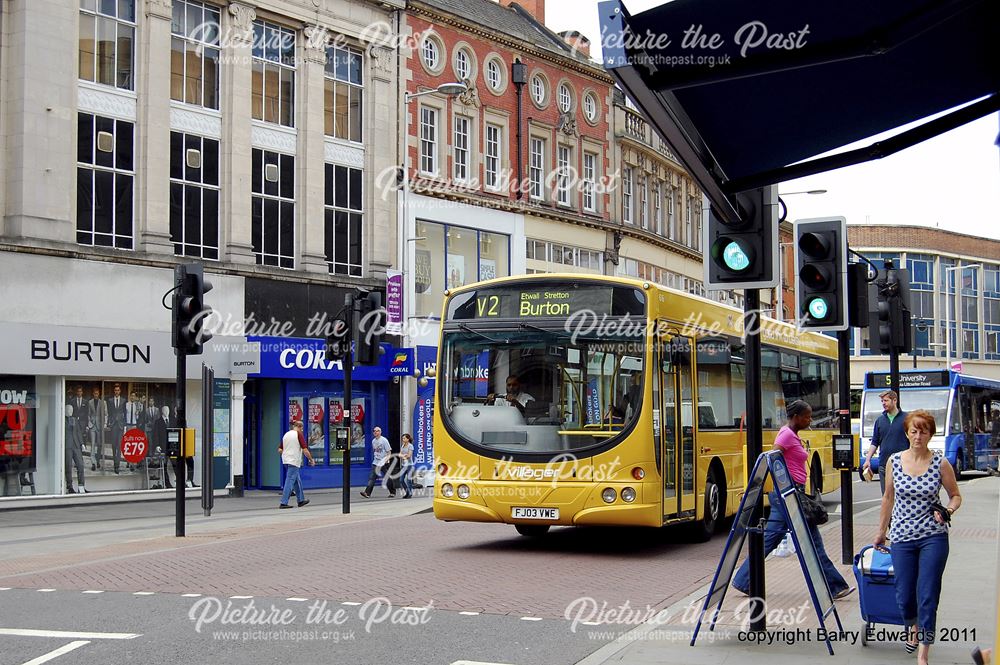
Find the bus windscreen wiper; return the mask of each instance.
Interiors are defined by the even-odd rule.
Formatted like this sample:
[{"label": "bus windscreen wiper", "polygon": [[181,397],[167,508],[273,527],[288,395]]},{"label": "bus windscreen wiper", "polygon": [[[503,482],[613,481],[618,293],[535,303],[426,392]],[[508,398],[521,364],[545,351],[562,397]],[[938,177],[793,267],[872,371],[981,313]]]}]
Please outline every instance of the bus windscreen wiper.
[{"label": "bus windscreen wiper", "polygon": [[492,337],[470,327],[465,323],[458,324],[458,328],[467,333],[473,334],[490,342],[496,344],[509,344],[509,340],[499,340]]},{"label": "bus windscreen wiper", "polygon": [[530,323],[522,322],[518,324],[520,330],[530,329],[550,335],[553,334],[565,339],[572,339],[572,335],[558,330],[549,330]]}]

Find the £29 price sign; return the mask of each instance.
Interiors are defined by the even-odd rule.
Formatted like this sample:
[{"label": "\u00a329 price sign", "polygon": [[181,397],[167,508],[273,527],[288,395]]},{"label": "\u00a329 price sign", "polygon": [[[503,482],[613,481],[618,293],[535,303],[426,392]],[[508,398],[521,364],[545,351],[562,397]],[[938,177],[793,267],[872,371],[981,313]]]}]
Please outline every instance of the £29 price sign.
[{"label": "\u00a329 price sign", "polygon": [[126,462],[132,464],[139,464],[147,455],[149,447],[147,438],[143,430],[137,428],[133,428],[124,433],[121,442],[121,449],[122,455]]}]

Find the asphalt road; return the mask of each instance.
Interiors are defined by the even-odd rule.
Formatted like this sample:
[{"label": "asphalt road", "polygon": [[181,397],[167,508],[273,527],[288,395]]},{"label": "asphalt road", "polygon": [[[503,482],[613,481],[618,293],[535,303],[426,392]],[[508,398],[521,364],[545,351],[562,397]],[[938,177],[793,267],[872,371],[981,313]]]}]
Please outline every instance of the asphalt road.
[{"label": "asphalt road", "polygon": [[[724,539],[721,535],[707,543],[691,543],[683,529],[658,530],[555,528],[543,539],[522,538],[508,525],[437,522],[432,515],[379,516],[351,521],[338,514],[340,495],[316,495],[316,511],[274,511],[272,496],[218,502],[217,509],[233,529],[225,535],[211,535],[212,522],[191,510],[192,534],[181,546],[172,538],[171,503],[96,506],[8,512],[0,517],[6,540],[0,547],[0,665],[23,665],[50,654],[52,663],[206,663],[210,662],[275,663],[480,663],[521,665],[575,663],[658,610],[668,607],[711,580]],[[853,484],[857,511],[877,505],[879,492],[877,483]],[[839,491],[824,497],[835,520]],[[24,554],[31,550],[48,553],[36,559]]]}]

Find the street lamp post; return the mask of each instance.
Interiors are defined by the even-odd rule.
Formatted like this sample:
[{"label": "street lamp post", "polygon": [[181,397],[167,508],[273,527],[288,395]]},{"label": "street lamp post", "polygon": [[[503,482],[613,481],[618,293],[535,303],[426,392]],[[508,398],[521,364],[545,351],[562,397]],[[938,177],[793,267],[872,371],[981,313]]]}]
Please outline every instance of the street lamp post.
[{"label": "street lamp post", "polygon": [[[404,348],[409,347],[409,314],[411,310],[412,274],[410,256],[412,243],[423,238],[411,237],[409,206],[410,183],[408,139],[409,135],[409,118],[408,105],[411,100],[427,95],[436,94],[453,97],[463,94],[468,90],[468,85],[463,82],[443,83],[435,88],[414,93],[404,92],[403,101],[404,119],[402,137],[403,149],[402,172],[402,219],[398,221],[397,244],[397,264],[404,275],[403,301],[400,314],[402,320],[401,343]],[[411,405],[407,389],[401,392],[402,407],[400,417],[400,425],[405,428]]]},{"label": "street lamp post", "polygon": [[[957,281],[954,295],[948,294],[948,273],[958,270],[981,268],[983,264],[968,264],[966,265],[957,265],[945,268],[946,279],[945,280],[945,294],[947,301],[946,305],[945,356],[945,368],[950,371],[951,369],[951,352],[952,336],[951,331],[952,309],[952,301],[954,297],[958,295],[959,291]],[[956,328],[958,317],[956,311]],[[959,330],[956,329],[956,338]]]}]

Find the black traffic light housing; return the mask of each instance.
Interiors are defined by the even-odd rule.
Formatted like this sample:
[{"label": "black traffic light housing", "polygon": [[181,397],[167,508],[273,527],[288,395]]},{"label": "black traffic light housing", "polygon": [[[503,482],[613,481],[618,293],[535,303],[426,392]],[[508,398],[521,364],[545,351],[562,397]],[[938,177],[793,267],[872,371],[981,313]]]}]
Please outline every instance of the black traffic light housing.
[{"label": "black traffic light housing", "polygon": [[909,270],[888,267],[879,271],[875,281],[869,286],[869,301],[870,315],[869,344],[871,351],[876,354],[889,354],[894,350],[900,353],[909,353],[912,347],[911,316],[909,306]]},{"label": "black traffic light housing", "polygon": [[794,257],[796,279],[795,288],[797,303],[796,317],[800,328],[818,331],[841,331],[849,328],[847,238],[846,218],[840,217],[830,217],[801,220],[796,221],[794,227]]},{"label": "black traffic light housing", "polygon": [[201,264],[183,264],[175,267],[175,286],[172,310],[172,344],[176,354],[197,355],[202,353],[204,344],[213,336],[204,330],[204,322],[213,310],[204,303],[204,294],[212,290],[213,285],[204,278],[203,268]]},{"label": "black traffic light housing", "polygon": [[327,362],[340,361],[346,359],[350,351],[351,339],[350,315],[349,314],[344,317],[334,320],[332,331],[325,337],[325,354]]},{"label": "black traffic light housing", "polygon": [[703,233],[705,257],[705,285],[711,290],[742,288],[775,288],[779,282],[778,259],[778,236],[777,191],[775,185],[737,194],[739,218],[734,224],[723,221],[713,208],[709,207]]},{"label": "black traffic light housing", "polygon": [[386,312],[382,305],[382,296],[380,292],[371,291],[366,293],[362,292],[357,299],[357,308],[358,314],[357,333],[355,346],[356,354],[355,361],[361,365],[377,365],[381,351],[381,340],[385,330]]}]

